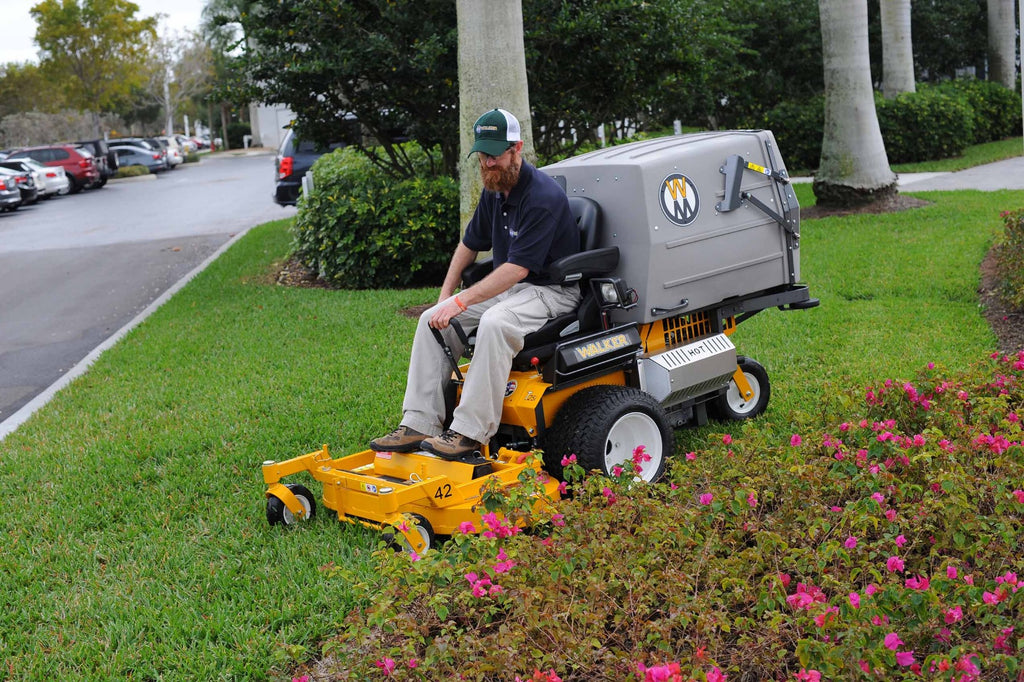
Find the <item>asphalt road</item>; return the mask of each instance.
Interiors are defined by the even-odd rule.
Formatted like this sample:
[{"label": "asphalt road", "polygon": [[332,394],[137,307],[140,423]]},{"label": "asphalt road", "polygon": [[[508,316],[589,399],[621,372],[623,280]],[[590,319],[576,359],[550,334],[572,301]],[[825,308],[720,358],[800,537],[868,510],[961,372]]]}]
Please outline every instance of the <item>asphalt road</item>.
[{"label": "asphalt road", "polygon": [[273,202],[273,152],[254,152],[205,155],[199,164],[184,164],[151,180],[109,182],[104,188],[44,201],[0,215],[0,438],[4,432],[4,422],[35,399],[231,239],[257,224],[294,215],[294,208],[284,209]]}]

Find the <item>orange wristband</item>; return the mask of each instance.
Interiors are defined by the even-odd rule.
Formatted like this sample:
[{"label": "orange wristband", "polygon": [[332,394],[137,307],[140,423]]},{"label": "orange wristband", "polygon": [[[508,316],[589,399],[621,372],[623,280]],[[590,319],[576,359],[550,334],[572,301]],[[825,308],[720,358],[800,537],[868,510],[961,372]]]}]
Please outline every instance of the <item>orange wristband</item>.
[{"label": "orange wristband", "polygon": [[467,307],[466,305],[462,303],[458,296],[459,295],[457,295],[453,297],[453,299],[456,304],[463,312],[466,311]]}]

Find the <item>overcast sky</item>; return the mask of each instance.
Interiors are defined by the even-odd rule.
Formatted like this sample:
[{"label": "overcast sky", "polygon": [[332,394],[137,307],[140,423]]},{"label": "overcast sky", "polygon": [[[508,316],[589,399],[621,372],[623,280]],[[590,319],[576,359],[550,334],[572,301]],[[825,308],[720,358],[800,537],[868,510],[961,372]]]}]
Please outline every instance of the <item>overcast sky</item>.
[{"label": "overcast sky", "polygon": [[[36,24],[28,11],[40,0],[0,0],[0,63],[32,61],[38,63],[37,47],[33,42],[36,29]],[[137,17],[147,17],[163,14],[167,16],[161,18],[158,31],[160,35],[198,29],[201,21],[201,12],[205,4],[205,0],[131,0],[140,8]]]}]

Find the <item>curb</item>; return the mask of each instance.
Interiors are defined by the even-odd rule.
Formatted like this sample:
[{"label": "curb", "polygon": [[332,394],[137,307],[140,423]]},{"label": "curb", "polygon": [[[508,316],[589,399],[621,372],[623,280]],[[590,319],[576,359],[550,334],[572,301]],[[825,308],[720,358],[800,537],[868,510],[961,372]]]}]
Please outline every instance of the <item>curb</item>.
[{"label": "curb", "polygon": [[58,392],[84,373],[106,350],[112,347],[132,330],[158,309],[187,284],[246,234],[250,228],[245,228],[237,233],[207,258],[165,291],[136,316],[95,348],[84,358],[52,384],[10,416],[0,423],[0,442],[26,421],[38,410],[47,404]]},{"label": "curb", "polygon": [[129,177],[117,178],[112,177],[107,180],[107,184],[117,184],[134,182],[145,181],[151,181],[157,179],[156,175],[149,173],[150,174]]}]

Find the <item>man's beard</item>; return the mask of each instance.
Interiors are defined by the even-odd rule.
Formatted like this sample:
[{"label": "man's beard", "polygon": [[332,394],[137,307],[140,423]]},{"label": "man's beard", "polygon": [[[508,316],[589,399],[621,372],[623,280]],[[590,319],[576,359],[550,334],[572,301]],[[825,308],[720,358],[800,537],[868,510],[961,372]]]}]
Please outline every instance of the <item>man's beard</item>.
[{"label": "man's beard", "polygon": [[484,167],[480,168],[484,187],[490,191],[506,193],[516,186],[520,175],[521,163],[516,159],[506,169],[498,168],[488,169]]}]

